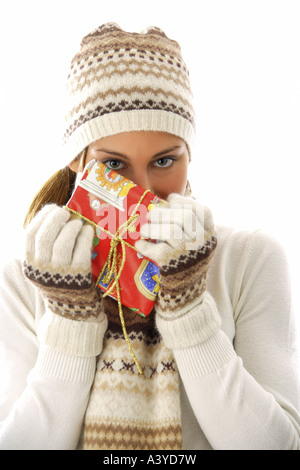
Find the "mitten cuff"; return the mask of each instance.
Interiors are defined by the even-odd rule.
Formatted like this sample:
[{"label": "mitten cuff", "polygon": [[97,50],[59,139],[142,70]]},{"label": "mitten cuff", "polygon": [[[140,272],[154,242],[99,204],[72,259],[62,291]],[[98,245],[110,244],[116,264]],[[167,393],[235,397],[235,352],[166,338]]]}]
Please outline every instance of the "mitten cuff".
[{"label": "mitten cuff", "polygon": [[38,337],[41,342],[57,350],[71,355],[85,357],[90,357],[99,355],[101,353],[103,345],[103,339],[108,323],[106,315],[104,313],[101,321],[97,322],[76,321],[53,314],[51,311],[47,311],[41,321],[38,332]]},{"label": "mitten cuff", "polygon": [[209,293],[205,292],[201,297],[196,305],[194,304],[188,312],[184,310],[181,316],[178,310],[174,316],[158,311],[156,317],[156,324],[166,346],[171,350],[192,347],[205,341],[216,333],[219,329],[221,321],[217,308],[213,299]]}]

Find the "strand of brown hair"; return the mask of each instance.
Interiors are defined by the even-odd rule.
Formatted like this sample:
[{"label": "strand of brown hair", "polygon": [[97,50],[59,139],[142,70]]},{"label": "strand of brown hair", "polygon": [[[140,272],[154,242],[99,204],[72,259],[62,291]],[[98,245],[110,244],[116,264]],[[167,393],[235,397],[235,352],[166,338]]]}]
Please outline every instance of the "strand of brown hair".
[{"label": "strand of brown hair", "polygon": [[62,206],[66,204],[71,196],[75,181],[76,173],[67,166],[64,168],[57,171],[54,175],[50,177],[38,192],[33,199],[25,217],[24,223],[24,227],[26,227],[40,209],[47,204],[53,203]]}]

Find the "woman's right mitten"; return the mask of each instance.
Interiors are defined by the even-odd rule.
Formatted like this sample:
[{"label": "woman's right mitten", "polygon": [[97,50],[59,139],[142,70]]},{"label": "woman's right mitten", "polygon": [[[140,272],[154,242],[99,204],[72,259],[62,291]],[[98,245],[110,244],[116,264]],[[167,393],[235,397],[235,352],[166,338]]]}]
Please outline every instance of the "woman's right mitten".
[{"label": "woman's right mitten", "polygon": [[70,219],[70,211],[53,204],[44,207],[31,222],[27,230],[26,239],[26,250],[24,266],[24,274],[36,287],[45,300],[48,307],[55,314],[68,319],[78,321],[99,323],[104,321],[105,317],[102,306],[102,297],[99,289],[95,287],[91,271],[91,254],[94,228],[78,219]]}]

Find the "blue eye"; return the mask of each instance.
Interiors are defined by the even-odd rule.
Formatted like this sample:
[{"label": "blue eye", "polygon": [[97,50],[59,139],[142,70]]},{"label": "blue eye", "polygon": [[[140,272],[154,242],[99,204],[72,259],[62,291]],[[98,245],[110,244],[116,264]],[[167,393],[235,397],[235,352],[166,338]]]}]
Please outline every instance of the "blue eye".
[{"label": "blue eye", "polygon": [[168,157],[164,157],[157,160],[154,164],[154,165],[162,168],[166,168],[170,166],[173,162],[173,159]]},{"label": "blue eye", "polygon": [[118,170],[123,168],[124,166],[124,164],[118,160],[113,159],[102,162],[110,169],[113,170]]}]

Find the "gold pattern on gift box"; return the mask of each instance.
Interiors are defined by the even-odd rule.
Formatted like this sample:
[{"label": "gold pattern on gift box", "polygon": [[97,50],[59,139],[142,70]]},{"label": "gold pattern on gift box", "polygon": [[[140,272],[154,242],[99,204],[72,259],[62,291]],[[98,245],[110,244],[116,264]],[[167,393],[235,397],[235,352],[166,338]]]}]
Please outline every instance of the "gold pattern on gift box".
[{"label": "gold pattern on gift box", "polygon": [[[161,281],[161,277],[158,273],[153,274],[149,269],[154,264],[144,258],[134,276],[134,280],[136,285],[138,289],[143,295],[145,297],[151,301],[155,301],[160,288]],[[149,284],[149,280],[151,285],[151,289],[150,291]],[[144,276],[147,279],[143,279]],[[154,282],[154,287],[153,285]]]},{"label": "gold pattern on gift box", "polygon": [[124,202],[130,190],[137,185],[115,171],[110,169],[100,162],[94,162],[89,168],[88,173],[86,178],[80,181],[79,186],[83,188],[88,192],[94,195],[103,201],[112,205],[121,211],[125,211]]}]

